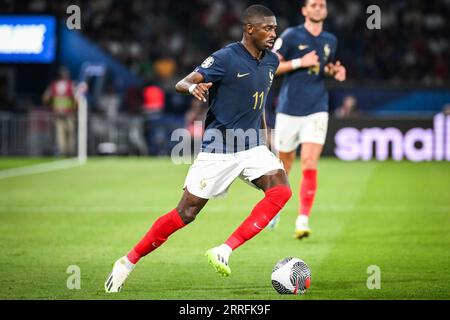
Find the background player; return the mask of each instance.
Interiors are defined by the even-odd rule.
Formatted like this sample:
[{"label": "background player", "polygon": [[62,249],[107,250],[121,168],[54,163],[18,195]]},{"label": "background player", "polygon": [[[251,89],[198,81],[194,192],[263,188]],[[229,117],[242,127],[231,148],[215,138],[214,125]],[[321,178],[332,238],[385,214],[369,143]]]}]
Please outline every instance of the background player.
[{"label": "background player", "polygon": [[[279,102],[275,125],[275,146],[284,165],[287,175],[290,171],[296,154],[297,147],[301,144],[301,158],[302,178],[299,197],[300,207],[295,226],[295,236],[300,239],[310,234],[309,219],[317,187],[317,166],[326,136],[328,121],[328,95],[324,81],[325,76],[331,76],[340,81],[344,81],[346,77],[346,68],[338,61],[334,62],[337,45],[337,40],[335,36],[323,30],[323,23],[328,14],[326,0],[305,0],[301,11],[305,19],[305,24],[286,29],[277,41],[274,48],[280,59],[280,64],[276,74],[286,74],[280,91]],[[274,225],[279,217],[278,216],[270,224]]]},{"label": "background player", "polygon": [[[225,195],[231,183],[238,177],[264,191],[266,195],[254,208],[247,218],[223,244],[205,252],[210,264],[222,275],[227,276],[231,273],[228,260],[232,251],[260,232],[279,211],[292,195],[286,174],[279,159],[264,145],[264,139],[258,135],[251,136],[251,132],[258,132],[261,127],[265,101],[279,63],[277,56],[270,50],[275,42],[277,25],[275,15],[264,6],[254,5],[246,9],[243,16],[244,34],[241,42],[234,43],[216,52],[205,60],[199,67],[176,85],[177,92],[190,93],[201,101],[205,101],[208,93],[210,107],[206,118],[202,149],[187,174],[183,197],[175,209],[157,219],[142,240],[125,256],[116,261],[112,272],[105,283],[105,291],[118,293],[137,262],[143,257],[163,244],[171,234],[193,221],[209,199]],[[225,133],[226,129],[250,131],[249,139],[239,140],[235,145],[235,139],[216,135]]]}]

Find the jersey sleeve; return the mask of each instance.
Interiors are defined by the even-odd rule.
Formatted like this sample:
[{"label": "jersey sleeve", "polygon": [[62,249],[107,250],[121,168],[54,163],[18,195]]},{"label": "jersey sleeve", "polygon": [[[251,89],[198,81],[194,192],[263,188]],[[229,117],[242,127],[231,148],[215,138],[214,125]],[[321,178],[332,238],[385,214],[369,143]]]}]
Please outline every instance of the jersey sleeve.
[{"label": "jersey sleeve", "polygon": [[286,29],[280,36],[276,41],[274,47],[274,51],[278,53],[282,56],[287,60],[289,60],[290,34],[290,29]]},{"label": "jersey sleeve", "polygon": [[204,78],[204,82],[217,82],[223,79],[227,71],[227,53],[223,50],[219,50],[211,55],[203,61],[204,62],[193,71],[200,73]]}]

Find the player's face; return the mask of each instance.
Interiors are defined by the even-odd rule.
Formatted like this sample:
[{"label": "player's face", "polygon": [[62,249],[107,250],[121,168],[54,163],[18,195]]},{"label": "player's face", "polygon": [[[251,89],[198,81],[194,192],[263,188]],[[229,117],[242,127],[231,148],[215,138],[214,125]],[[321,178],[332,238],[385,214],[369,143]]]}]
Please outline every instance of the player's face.
[{"label": "player's face", "polygon": [[271,49],[273,46],[276,39],[276,34],[277,22],[275,16],[267,17],[262,18],[257,22],[253,24],[252,33],[251,35],[255,46],[258,50]]},{"label": "player's face", "polygon": [[305,17],[305,19],[309,20],[316,23],[324,21],[326,18],[328,13],[326,0],[308,0],[305,5],[302,9],[302,13]]}]

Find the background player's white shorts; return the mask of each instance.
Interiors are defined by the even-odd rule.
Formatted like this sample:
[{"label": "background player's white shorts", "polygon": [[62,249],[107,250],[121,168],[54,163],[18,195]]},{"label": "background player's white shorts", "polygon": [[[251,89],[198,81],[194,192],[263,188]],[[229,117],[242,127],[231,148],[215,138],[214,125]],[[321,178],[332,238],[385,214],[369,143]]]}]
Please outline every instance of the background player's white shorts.
[{"label": "background player's white shorts", "polygon": [[236,178],[240,178],[255,188],[257,187],[250,182],[274,170],[284,170],[282,162],[265,146],[259,146],[244,151],[228,154],[217,154],[200,152],[190,168],[185,181],[184,187],[192,194],[198,197],[206,199],[225,197],[229,187]]},{"label": "background player's white shorts", "polygon": [[328,119],[329,117],[328,112],[319,112],[306,116],[293,116],[280,113],[277,113],[276,117],[274,139],[275,147],[278,151],[285,152],[289,152],[293,151],[302,143],[315,143],[323,145],[325,142],[328,125]]}]

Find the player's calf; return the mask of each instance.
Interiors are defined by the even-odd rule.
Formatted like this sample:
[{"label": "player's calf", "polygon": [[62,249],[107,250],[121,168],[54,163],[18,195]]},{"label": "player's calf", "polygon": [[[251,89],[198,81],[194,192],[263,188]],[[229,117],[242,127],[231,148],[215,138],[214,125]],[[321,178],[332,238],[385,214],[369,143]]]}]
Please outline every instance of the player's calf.
[{"label": "player's calf", "polygon": [[[223,245],[214,248],[206,252],[206,256],[208,257],[208,261],[217,271],[223,275],[228,276],[231,272],[228,262],[229,256],[231,252],[263,230],[267,226],[269,222],[283,207],[293,194],[289,186],[283,185],[278,185],[265,191],[265,196],[254,208],[251,213],[246,219],[234,232]],[[225,250],[224,248],[229,248],[229,250]]]}]

